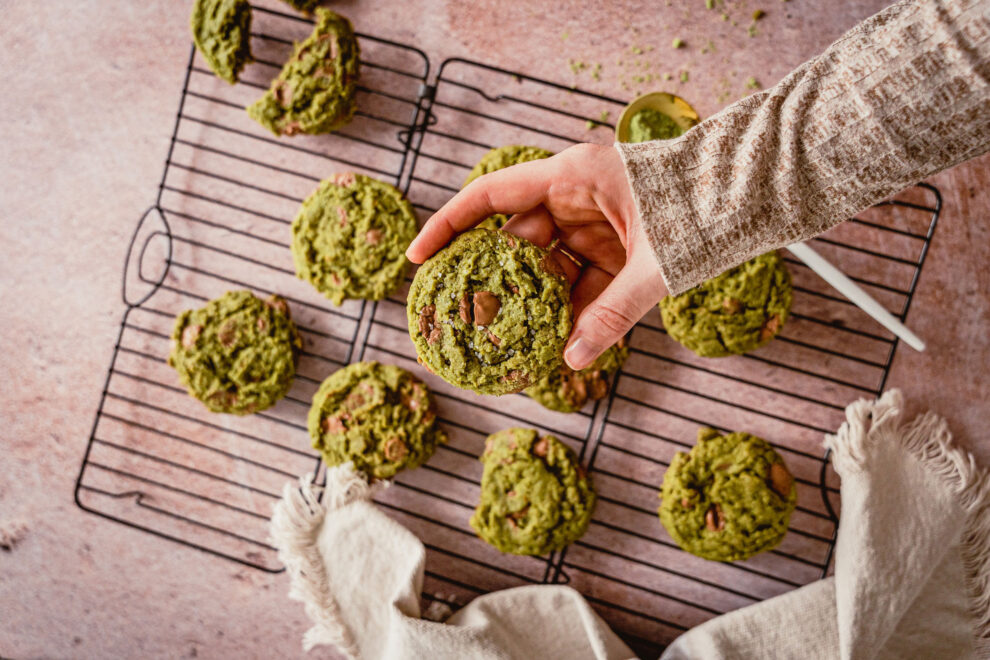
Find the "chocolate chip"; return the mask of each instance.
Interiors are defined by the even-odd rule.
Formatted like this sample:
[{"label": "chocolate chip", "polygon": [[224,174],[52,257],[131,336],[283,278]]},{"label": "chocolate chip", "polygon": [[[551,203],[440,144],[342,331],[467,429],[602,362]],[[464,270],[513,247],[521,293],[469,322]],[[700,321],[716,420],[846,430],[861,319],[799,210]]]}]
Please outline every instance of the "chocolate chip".
[{"label": "chocolate chip", "polygon": [[526,516],[527,512],[530,507],[529,503],[521,509],[512,513],[508,514],[508,518],[513,521],[517,521]]},{"label": "chocolate chip", "polygon": [[760,332],[760,341],[764,341],[768,340],[776,335],[781,325],[780,317],[778,315],[774,314],[765,322]]},{"label": "chocolate chip", "polygon": [[347,430],[340,417],[328,417],[323,419],[322,425],[321,425],[324,431],[328,433],[341,433]]},{"label": "chocolate chip", "polygon": [[225,347],[229,347],[233,345],[236,339],[237,333],[237,324],[233,319],[229,319],[221,325],[218,331],[218,338],[221,344]]},{"label": "chocolate chip", "polygon": [[793,477],[782,463],[775,463],[770,467],[769,474],[770,488],[786,500],[790,495],[793,483]]},{"label": "chocolate chip", "polygon": [[272,295],[265,301],[265,305],[272,309],[288,316],[289,314],[289,309],[285,300],[277,295]]},{"label": "chocolate chip", "polygon": [[474,294],[473,299],[473,310],[474,324],[482,326],[488,326],[495,318],[501,306],[499,299],[493,294],[487,291],[482,291]]},{"label": "chocolate chip", "polygon": [[549,437],[545,436],[537,441],[532,447],[532,451],[535,456],[542,457],[546,457],[549,447],[550,442]]},{"label": "chocolate chip", "polygon": [[189,325],[183,330],[181,338],[181,343],[184,348],[192,348],[195,344],[203,328],[201,325]]},{"label": "chocolate chip", "polygon": [[600,370],[596,370],[587,376],[587,383],[588,395],[593,400],[600,400],[607,396],[609,387],[606,373]]},{"label": "chocolate chip", "polygon": [[562,396],[572,408],[581,408],[587,400],[587,385],[584,377],[580,374],[571,370],[565,364],[561,369],[562,380],[561,391]]},{"label": "chocolate chip", "polygon": [[458,306],[458,312],[461,319],[465,324],[471,324],[472,320],[471,315],[472,307],[469,294],[465,293],[460,300]]},{"label": "chocolate chip", "polygon": [[486,330],[488,340],[489,339],[495,346],[500,346],[502,340],[494,334],[490,329]]},{"label": "chocolate chip", "polygon": [[376,245],[380,242],[382,235],[381,230],[376,229],[372,229],[366,232],[365,237],[366,242],[371,245]]},{"label": "chocolate chip", "polygon": [[512,370],[504,376],[500,378],[501,382],[510,384],[517,389],[513,391],[519,391],[526,388],[530,383],[529,375],[519,370]]},{"label": "chocolate chip", "polygon": [[686,509],[693,509],[694,505],[689,499],[685,497],[686,498],[682,498],[680,502],[682,507]]},{"label": "chocolate chip", "polygon": [[706,528],[711,531],[722,531],[725,526],[725,522],[721,507],[717,504],[712,504],[706,512],[705,518]]},{"label": "chocolate chip", "polygon": [[436,306],[431,304],[423,308],[420,313],[418,322],[420,334],[426,339],[427,343],[431,345],[441,338],[442,330],[436,322],[435,313],[436,315]]},{"label": "chocolate chip", "polygon": [[404,442],[400,438],[393,436],[386,441],[383,450],[384,457],[391,462],[397,462],[402,460],[409,453],[408,448]]},{"label": "chocolate chip", "polygon": [[724,311],[728,314],[733,315],[739,313],[742,309],[742,305],[740,301],[732,298],[728,298],[723,301],[722,307]]},{"label": "chocolate chip", "polygon": [[338,186],[349,187],[357,181],[354,173],[346,172],[348,173],[338,173],[331,176],[330,180]]}]

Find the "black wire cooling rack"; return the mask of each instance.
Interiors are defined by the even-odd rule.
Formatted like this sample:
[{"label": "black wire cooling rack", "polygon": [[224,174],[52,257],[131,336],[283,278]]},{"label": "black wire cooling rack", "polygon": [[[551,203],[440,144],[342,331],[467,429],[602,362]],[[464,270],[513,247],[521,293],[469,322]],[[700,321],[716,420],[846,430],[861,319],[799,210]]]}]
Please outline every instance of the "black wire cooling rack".
[{"label": "black wire cooling rack", "polygon": [[[698,358],[666,337],[657,311],[647,316],[631,334],[631,358],[616,378],[609,398],[571,415],[549,412],[521,394],[492,399],[455,389],[419,368],[406,330],[404,289],[380,303],[350,301],[336,308],[293,275],[288,226],[300,202],[322,179],[337,171],[360,171],[403,188],[424,216],[459,189],[468,171],[487,149],[506,143],[532,144],[557,151],[582,140],[609,143],[622,101],[461,58],[445,60],[431,81],[428,57],[417,48],[362,34],[362,81],[357,118],[344,130],[327,136],[274,139],[251,120],[242,109],[263,91],[292,47],[312,29],[307,19],[255,5],[252,47],[257,59],[234,88],[218,81],[192,51],[157,200],[140,221],[128,248],[122,294],[126,307],[75,490],[78,506],[104,517],[268,572],[282,570],[267,539],[267,519],[285,481],[321,469],[304,427],[309,401],[322,379],[350,361],[377,359],[413,369],[433,388],[450,441],[422,468],[402,474],[377,498],[381,506],[421,538],[428,549],[424,598],[459,605],[493,589],[548,582],[567,583],[578,589],[641,655],[654,654],[679,633],[718,614],[797,588],[829,573],[837,521],[838,481],[821,450],[822,435],[836,429],[850,400],[882,393],[898,341],[797,261],[788,258],[796,289],[792,317],[777,340],[750,355],[712,360]],[[689,448],[700,425],[747,430],[768,439],[782,452],[796,477],[800,500],[789,533],[779,548],[741,563],[710,563],[678,550],[657,520],[657,495],[664,470],[675,451]],[[288,396],[273,408],[246,418],[211,414],[184,392],[166,361],[173,317],[234,287],[286,296],[305,341],[296,381]],[[600,500],[589,533],[565,551],[541,558],[503,555],[477,539],[466,523],[478,498],[483,440],[490,432],[521,424],[553,433],[579,451],[594,479]],[[905,320],[942,204],[937,189],[922,183],[815,239],[815,246],[896,315]]]}]

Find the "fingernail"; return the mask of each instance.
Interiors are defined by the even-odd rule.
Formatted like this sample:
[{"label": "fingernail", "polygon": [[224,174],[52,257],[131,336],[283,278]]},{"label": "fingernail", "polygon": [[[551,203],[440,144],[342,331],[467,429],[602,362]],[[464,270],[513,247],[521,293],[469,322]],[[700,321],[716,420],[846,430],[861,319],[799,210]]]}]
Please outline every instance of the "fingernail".
[{"label": "fingernail", "polygon": [[570,368],[576,371],[586,368],[591,364],[602,350],[594,343],[583,337],[577,337],[571,344],[564,353],[564,360]]}]

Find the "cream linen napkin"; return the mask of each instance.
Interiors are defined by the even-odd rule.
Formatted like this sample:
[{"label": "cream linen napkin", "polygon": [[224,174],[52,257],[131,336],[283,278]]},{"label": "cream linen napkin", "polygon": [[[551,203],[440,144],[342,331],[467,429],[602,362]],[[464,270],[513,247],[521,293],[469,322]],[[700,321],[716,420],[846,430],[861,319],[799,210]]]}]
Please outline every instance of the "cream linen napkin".
[{"label": "cream linen napkin", "polygon": [[[836,549],[835,576],[781,596],[720,616],[683,634],[665,652],[662,658],[957,658],[990,657],[990,477],[969,455],[953,446],[944,420],[930,413],[902,426],[900,392],[890,391],[878,401],[859,401],[846,408],[847,420],[836,435],[825,438],[841,478],[842,516]],[[555,585],[520,587],[478,597],[441,624],[420,618],[419,600],[426,552],[420,540],[369,502],[375,490],[347,466],[329,469],[321,504],[308,477],[287,486],[272,518],[272,539],[291,578],[290,597],[302,601],[315,625],[305,635],[304,648],[330,643],[346,654],[361,658],[521,658],[629,658],[634,656],[573,588]]]}]

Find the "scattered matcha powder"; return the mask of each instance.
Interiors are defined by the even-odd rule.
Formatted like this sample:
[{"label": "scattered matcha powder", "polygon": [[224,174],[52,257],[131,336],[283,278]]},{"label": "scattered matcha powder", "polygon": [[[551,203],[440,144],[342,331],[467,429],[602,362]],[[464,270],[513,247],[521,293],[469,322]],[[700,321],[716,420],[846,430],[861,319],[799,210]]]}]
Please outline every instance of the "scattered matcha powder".
[{"label": "scattered matcha powder", "polygon": [[706,44],[701,51],[702,54],[706,54],[715,52],[715,48],[714,43],[709,39]]},{"label": "scattered matcha powder", "polygon": [[682,71],[680,74],[680,80],[683,84],[684,83],[688,82],[689,78],[689,75],[687,71]]},{"label": "scattered matcha powder", "polygon": [[569,60],[568,62],[572,73],[577,74],[583,70],[588,67],[583,61],[573,60]]},{"label": "scattered matcha powder", "polygon": [[567,40],[569,37],[570,36],[568,31],[565,30],[560,36],[561,40]]},{"label": "scattered matcha powder", "polygon": [[746,80],[745,85],[746,88],[755,90],[761,87],[759,83],[755,78],[751,76]]},{"label": "scattered matcha powder", "polygon": [[681,48],[685,45],[683,40],[679,38],[675,38],[672,43],[672,48],[677,49]]},{"label": "scattered matcha powder", "polygon": [[641,47],[633,45],[630,50],[634,54],[639,55],[643,53],[643,51]]},{"label": "scattered matcha powder", "polygon": [[601,75],[602,66],[600,63],[596,63],[593,67],[590,74],[592,78],[596,81],[600,81]]},{"label": "scattered matcha powder", "polygon": [[592,130],[596,128],[597,128],[598,124],[591,120],[587,120],[586,123],[586,129],[588,130]]},{"label": "scattered matcha powder", "polygon": [[611,111],[605,110],[601,112],[600,117],[600,121],[602,122],[606,122],[609,120],[610,116],[610,112]]}]

